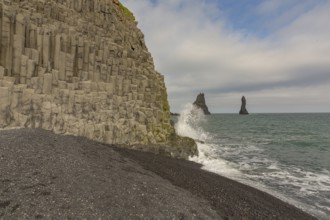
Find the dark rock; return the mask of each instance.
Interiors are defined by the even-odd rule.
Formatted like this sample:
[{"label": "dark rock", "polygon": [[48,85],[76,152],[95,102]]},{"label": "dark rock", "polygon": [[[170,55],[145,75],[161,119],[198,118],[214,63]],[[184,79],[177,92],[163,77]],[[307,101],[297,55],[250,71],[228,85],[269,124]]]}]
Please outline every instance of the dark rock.
[{"label": "dark rock", "polygon": [[[207,200],[193,195],[188,191],[177,187],[154,173],[144,169],[137,163],[132,160],[121,155],[110,146],[81,137],[57,135],[43,129],[21,129],[15,130],[0,131],[0,151],[4,158],[0,160],[0,220],[23,219],[138,219],[205,219],[209,220],[222,218],[210,205]],[[150,154],[151,158],[158,155]]]},{"label": "dark rock", "polygon": [[[119,149],[124,156],[138,162],[144,169],[149,170],[169,181],[175,186],[185,189],[198,197],[206,199],[210,204],[224,220],[237,220],[248,219],[259,220],[263,219],[272,220],[293,219],[306,220],[316,220],[316,218],[311,216],[296,208],[266,193],[218,175],[217,174],[202,170],[200,164],[195,164],[190,161],[172,159],[158,155],[124,149]],[[180,199],[182,203],[186,200]],[[198,219],[196,216],[194,219]]]},{"label": "dark rock", "polygon": [[195,102],[193,104],[199,108],[202,109],[205,115],[209,115],[212,113],[210,113],[206,104],[205,101],[204,93],[200,93],[197,97]]},{"label": "dark rock", "polygon": [[[56,135],[48,131],[37,129],[20,129],[14,130],[0,131],[0,220],[15,219],[191,219],[216,220],[227,219],[279,220],[286,219],[315,220],[317,219],[288,204],[265,193],[234,181],[200,169],[202,165],[190,161],[174,159],[150,153],[119,148],[89,140],[83,137],[64,135]],[[177,138],[172,134],[173,142]]]},{"label": "dark rock", "polygon": [[246,108],[246,100],[244,96],[242,96],[241,103],[242,101],[241,108],[239,114],[242,115],[248,115],[249,114]]},{"label": "dark rock", "polygon": [[191,157],[194,156],[198,156],[198,150],[196,141],[192,139],[192,138],[179,136],[174,133],[172,133],[170,137],[168,142],[163,144],[157,144],[139,145],[139,144],[132,146],[119,146],[123,148],[136,150],[141,151],[154,153],[156,155],[160,155],[173,158],[179,159],[183,159],[188,160],[190,156]]}]

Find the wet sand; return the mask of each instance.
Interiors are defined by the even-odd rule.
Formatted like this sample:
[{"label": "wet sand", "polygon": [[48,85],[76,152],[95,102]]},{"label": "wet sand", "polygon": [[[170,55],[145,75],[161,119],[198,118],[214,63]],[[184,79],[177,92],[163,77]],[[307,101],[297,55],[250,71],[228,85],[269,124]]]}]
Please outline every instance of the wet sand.
[{"label": "wet sand", "polygon": [[48,131],[36,129],[20,129],[16,130],[0,130],[0,219],[315,219],[306,213],[263,192],[212,173],[200,169],[200,165],[192,162],[167,158],[148,153],[120,149],[80,137],[56,135]]}]

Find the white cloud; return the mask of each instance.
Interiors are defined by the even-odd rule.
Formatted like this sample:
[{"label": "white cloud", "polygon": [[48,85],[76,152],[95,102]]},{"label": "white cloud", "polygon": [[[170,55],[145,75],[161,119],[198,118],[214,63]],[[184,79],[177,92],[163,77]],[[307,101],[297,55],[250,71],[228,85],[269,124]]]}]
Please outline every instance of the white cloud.
[{"label": "white cloud", "polygon": [[211,112],[234,112],[239,104],[241,95],[246,95],[253,111],[260,111],[273,112],[276,105],[276,111],[301,111],[302,106],[310,104],[314,106],[305,111],[330,111],[330,103],[325,105],[330,88],[330,3],[327,2],[307,8],[312,4],[310,0],[302,1],[290,10],[286,8],[283,13],[283,6],[288,1],[268,0],[256,8],[261,20],[264,14],[280,12],[283,16],[275,17],[269,22],[276,27],[276,32],[262,39],[252,34],[247,35],[233,29],[227,29],[227,20],[221,10],[217,8],[215,3],[211,4],[207,1],[193,0],[181,0],[159,1],[155,4],[148,0],[125,0],[124,2],[134,13],[145,36],[147,45],[154,58],[157,70],[164,74],[172,111],[179,111],[186,102],[193,102],[198,92],[204,92]]}]

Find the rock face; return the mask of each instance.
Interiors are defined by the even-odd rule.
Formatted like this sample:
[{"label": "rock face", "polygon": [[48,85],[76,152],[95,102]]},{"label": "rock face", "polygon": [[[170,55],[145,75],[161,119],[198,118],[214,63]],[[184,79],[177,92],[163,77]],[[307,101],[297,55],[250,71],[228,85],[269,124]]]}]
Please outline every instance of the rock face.
[{"label": "rock face", "polygon": [[242,96],[241,101],[242,102],[241,107],[239,114],[242,115],[248,115],[249,114],[246,108],[246,100],[244,96]]},{"label": "rock face", "polygon": [[155,70],[152,58],[146,47],[143,34],[137,27],[133,15],[116,0],[0,0],[0,127],[22,127],[41,128],[54,131],[56,133],[68,133],[83,136],[106,143],[127,145],[142,144],[163,144],[167,143],[174,130],[170,123],[170,114],[166,89],[163,76]]},{"label": "rock face", "polygon": [[205,101],[204,93],[200,93],[197,97],[195,102],[193,104],[199,108],[202,109],[205,115],[209,115],[212,113],[210,113],[206,104]]}]

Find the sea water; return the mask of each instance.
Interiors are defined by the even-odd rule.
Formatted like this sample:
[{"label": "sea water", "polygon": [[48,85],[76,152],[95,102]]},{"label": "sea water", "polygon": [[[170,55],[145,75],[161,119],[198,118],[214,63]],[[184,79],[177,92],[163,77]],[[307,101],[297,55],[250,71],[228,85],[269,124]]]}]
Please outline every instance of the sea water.
[{"label": "sea water", "polygon": [[175,127],[178,134],[184,136],[188,136],[196,140],[198,145],[199,156],[189,159],[202,164],[204,169],[217,173],[267,192],[321,219],[330,219],[330,113],[291,114],[253,114],[242,116],[235,114],[213,114],[205,117],[201,111],[197,110],[191,105],[187,105],[179,117],[172,118],[176,121]]}]

